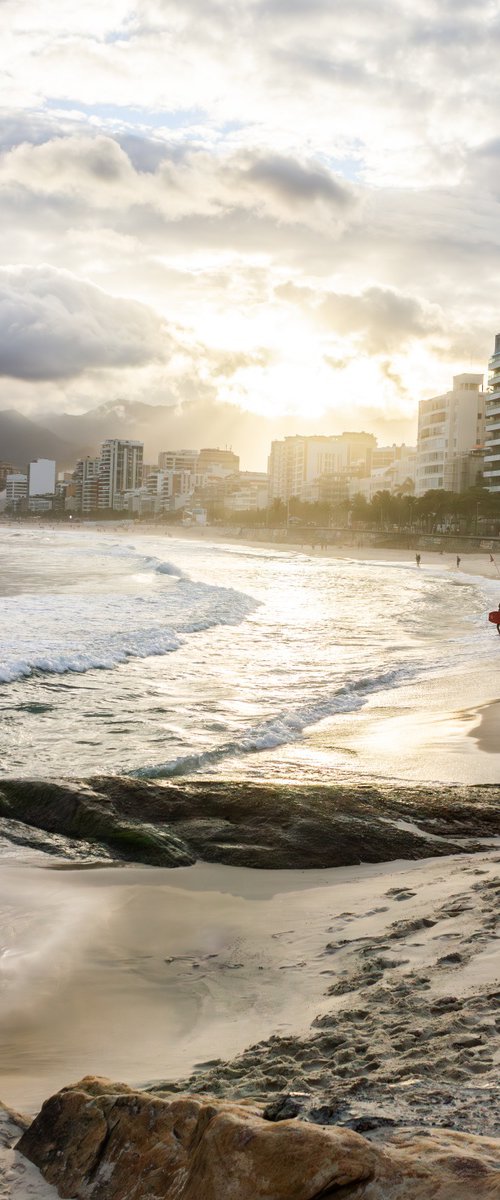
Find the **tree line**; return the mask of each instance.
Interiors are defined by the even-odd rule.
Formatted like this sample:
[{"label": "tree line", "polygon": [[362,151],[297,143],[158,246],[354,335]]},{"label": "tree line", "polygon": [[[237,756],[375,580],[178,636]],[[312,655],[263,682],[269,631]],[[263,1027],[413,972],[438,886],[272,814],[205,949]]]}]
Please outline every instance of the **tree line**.
[{"label": "tree line", "polygon": [[353,528],[357,530],[415,532],[430,534],[442,532],[474,534],[482,532],[493,534],[500,533],[500,494],[492,493],[482,486],[475,486],[461,493],[435,488],[418,497],[410,494],[395,494],[385,490],[378,491],[370,501],[361,493],[336,501],[304,502],[293,496],[286,505],[282,500],[274,500],[267,509],[230,512],[221,505],[213,506],[214,511],[208,513],[210,519],[243,526],[266,526],[270,528],[297,526]]}]

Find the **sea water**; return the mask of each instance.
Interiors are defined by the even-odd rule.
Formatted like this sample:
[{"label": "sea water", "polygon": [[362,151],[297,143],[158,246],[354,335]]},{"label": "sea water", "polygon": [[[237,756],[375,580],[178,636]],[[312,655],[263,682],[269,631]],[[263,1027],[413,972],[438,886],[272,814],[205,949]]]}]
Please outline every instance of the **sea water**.
[{"label": "sea water", "polygon": [[335,747],[335,730],[341,729],[344,744],[366,708],[416,696],[433,681],[461,670],[466,678],[484,660],[490,677],[500,682],[500,662],[495,631],[486,618],[499,589],[495,580],[472,577],[437,562],[417,568],[412,554],[401,551],[401,561],[360,561],[212,540],[208,531],[200,540],[103,528],[55,529],[8,526],[0,529],[0,775],[20,777],[130,773],[153,779],[204,774],[314,782],[353,771],[352,756]]}]

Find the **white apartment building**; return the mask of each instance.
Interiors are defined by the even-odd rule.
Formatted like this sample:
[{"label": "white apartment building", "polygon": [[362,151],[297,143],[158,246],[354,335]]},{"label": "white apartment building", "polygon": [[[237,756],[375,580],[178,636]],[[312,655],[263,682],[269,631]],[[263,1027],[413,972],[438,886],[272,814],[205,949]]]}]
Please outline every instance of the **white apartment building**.
[{"label": "white apartment building", "polygon": [[349,444],[339,436],[306,436],[294,435],[272,443],[268,463],[269,487],[269,500],[280,499],[286,503],[292,496],[305,501],[309,499],[311,486],[320,476],[337,475],[347,470],[349,463]]},{"label": "white apartment building", "polygon": [[484,473],[484,481],[489,490],[496,493],[500,492],[500,334],[496,334],[494,351],[489,361],[488,391],[486,397],[486,419]]},{"label": "white apartment building", "polygon": [[194,478],[191,471],[163,471],[156,468],[149,472],[144,484],[140,487],[127,490],[122,497],[122,508],[141,516],[149,514],[156,516],[168,511],[175,511],[186,506],[191,500],[194,483]]},{"label": "white apartment building", "polygon": [[123,505],[124,494],[141,487],[142,481],[143,453],[143,443],[138,441],[117,439],[106,439],[101,448],[98,482],[99,482],[98,503],[100,509],[121,509]]},{"label": "white apartment building", "polygon": [[482,389],[483,376],[479,374],[465,373],[453,377],[453,389],[447,393],[420,402],[419,409],[415,495],[422,495],[430,489],[462,490],[464,474],[463,467],[463,456],[475,454],[484,445],[485,427],[485,407],[486,395]]},{"label": "white apartment building", "polygon": [[17,473],[8,474],[6,478],[6,492],[5,501],[7,509],[16,510],[27,497],[28,493],[28,478],[27,474],[16,472]]},{"label": "white apartment building", "polygon": [[40,458],[29,463],[28,470],[28,493],[29,497],[53,495],[55,493],[56,475],[56,461]]},{"label": "white apartment building", "polygon": [[193,494],[195,482],[195,477],[192,471],[188,469],[157,469],[149,474],[145,484],[148,493],[155,501],[156,511],[174,511],[185,506]]}]

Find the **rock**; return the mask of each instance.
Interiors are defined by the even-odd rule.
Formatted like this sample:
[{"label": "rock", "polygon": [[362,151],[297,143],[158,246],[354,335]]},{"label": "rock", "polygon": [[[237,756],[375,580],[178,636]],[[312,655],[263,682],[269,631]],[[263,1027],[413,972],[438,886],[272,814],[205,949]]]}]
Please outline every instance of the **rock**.
[{"label": "rock", "polygon": [[102,1200],[319,1200],[320,1196],[349,1196],[364,1200],[500,1200],[500,1142],[446,1131],[398,1132],[384,1146],[376,1145],[350,1129],[312,1125],[296,1119],[273,1122],[264,1119],[257,1107],[190,1095],[161,1098],[101,1079],[87,1078],[72,1087],[65,1088],[47,1101],[19,1143],[19,1151],[39,1167],[46,1180],[56,1186],[61,1197]]},{"label": "rock", "polygon": [[[499,787],[403,787],[399,785],[341,784],[295,786],[247,781],[239,783],[221,780],[153,781],[116,776],[101,776],[88,779],[36,780],[2,779],[0,787],[0,820],[17,823],[19,840],[23,839],[22,828],[35,827],[54,837],[58,834],[110,852],[122,859],[175,867],[201,860],[258,868],[315,868],[453,854],[485,849],[478,839],[497,835]],[[24,841],[34,837],[26,832]]]},{"label": "rock", "polygon": [[252,1107],[185,1096],[166,1101],[102,1080],[90,1078],[51,1097],[21,1140],[19,1148],[58,1189],[61,1196],[81,1198],[94,1194],[98,1200],[241,1200],[273,1200],[281,1196],[287,1200],[312,1200],[328,1189],[368,1179],[373,1172],[375,1153],[371,1146],[355,1133],[292,1122],[269,1123]]},{"label": "rock", "polygon": [[309,1098],[309,1094],[293,1094],[287,1093],[279,1096],[264,1108],[263,1112],[263,1116],[267,1121],[275,1122],[292,1119],[300,1113],[304,1105],[304,1100]]}]

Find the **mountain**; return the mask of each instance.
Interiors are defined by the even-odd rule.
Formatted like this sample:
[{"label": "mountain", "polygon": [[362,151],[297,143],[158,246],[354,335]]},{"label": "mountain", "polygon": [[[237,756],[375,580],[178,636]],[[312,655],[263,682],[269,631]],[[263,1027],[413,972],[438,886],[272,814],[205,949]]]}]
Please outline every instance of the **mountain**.
[{"label": "mountain", "polygon": [[15,410],[0,411],[0,459],[24,467],[30,459],[38,456],[55,458],[59,468],[71,467],[79,457],[98,454],[102,441],[112,437],[141,440],[145,447],[145,461],[156,462],[160,449],[179,448],[200,449],[204,446],[230,447],[241,456],[242,468],[265,469],[271,439],[283,435],[283,422],[278,426],[258,415],[243,411],[232,405],[196,401],[179,406],[161,406],[138,402],[116,400],[81,414],[50,411],[39,415],[36,423]]},{"label": "mountain", "polygon": [[157,460],[159,449],[184,448],[200,449],[205,446],[229,447],[240,454],[242,469],[266,469],[267,459],[272,438],[283,436],[284,432],[295,432],[296,419],[289,418],[290,429],[285,429],[283,420],[277,423],[229,404],[216,404],[212,401],[199,400],[179,405],[152,405],[140,402],[116,400],[79,415],[49,412],[39,418],[42,423],[77,450],[77,455],[97,452],[102,441],[110,437],[122,437],[144,441],[146,461],[152,462]]},{"label": "mountain", "polygon": [[29,461],[38,457],[54,458],[60,467],[70,466],[73,460],[72,447],[62,437],[52,430],[27,418],[15,409],[0,410],[0,461],[9,462],[24,470]]},{"label": "mountain", "polygon": [[[188,448],[196,450],[205,447],[231,448],[240,455],[241,469],[265,470],[272,439],[295,434],[339,434],[343,428],[335,411],[312,418],[290,415],[274,419],[240,409],[235,405],[214,402],[212,398],[200,398],[180,405],[159,405],[116,399],[81,414],[49,411],[38,415],[37,424],[14,410],[0,412],[0,458],[23,466],[30,458],[38,456],[55,457],[59,468],[72,466],[79,457],[98,454],[101,443],[107,438],[137,439],[145,444],[145,462],[156,463],[159,450]],[[385,439],[412,438],[414,424],[405,419],[398,422],[388,421],[381,434]],[[372,428],[373,420],[368,412],[360,416],[364,427]]]}]

